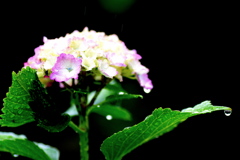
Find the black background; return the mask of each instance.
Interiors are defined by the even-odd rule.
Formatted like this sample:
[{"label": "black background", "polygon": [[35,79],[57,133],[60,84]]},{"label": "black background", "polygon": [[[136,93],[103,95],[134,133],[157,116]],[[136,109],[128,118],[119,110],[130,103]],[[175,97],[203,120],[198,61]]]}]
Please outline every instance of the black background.
[{"label": "black background", "polygon": [[[117,130],[141,121],[157,107],[171,108],[177,110],[193,106],[205,100],[211,100],[212,104],[232,107],[233,113],[230,117],[226,117],[222,111],[194,117],[179,125],[175,130],[141,146],[122,159],[161,159],[182,158],[186,159],[201,158],[226,158],[231,159],[238,154],[234,151],[239,142],[238,134],[239,108],[239,66],[238,33],[236,4],[221,2],[204,1],[194,2],[153,2],[141,0],[136,1],[129,9],[121,13],[113,13],[104,9],[98,1],[90,0],[73,2],[69,1],[59,2],[52,4],[39,1],[31,4],[15,3],[2,5],[6,10],[2,11],[1,48],[2,46],[0,67],[1,75],[0,83],[1,87],[0,94],[3,99],[11,83],[11,72],[20,70],[29,57],[33,56],[35,48],[42,44],[43,35],[50,39],[57,38],[75,30],[81,31],[86,26],[91,30],[101,31],[107,34],[117,34],[129,49],[136,49],[143,58],[140,62],[150,69],[149,76],[153,82],[154,88],[150,94],[145,94],[136,81],[124,79],[123,86],[130,92],[144,94],[144,99],[129,102],[130,108],[134,115],[134,121],[128,123],[120,121],[108,121],[96,115],[91,115],[90,146],[90,153],[91,159],[105,159],[99,149],[101,142],[108,136]],[[12,131],[19,134],[24,134],[31,140],[51,145],[61,149],[61,159],[78,159],[78,136],[69,128],[60,133],[48,133],[30,123],[17,128],[0,128],[1,131]],[[117,129],[110,128],[113,124],[118,126]],[[4,152],[0,154],[0,158],[5,156]],[[96,122],[102,122],[101,126]],[[103,129],[110,129],[104,132]]]}]

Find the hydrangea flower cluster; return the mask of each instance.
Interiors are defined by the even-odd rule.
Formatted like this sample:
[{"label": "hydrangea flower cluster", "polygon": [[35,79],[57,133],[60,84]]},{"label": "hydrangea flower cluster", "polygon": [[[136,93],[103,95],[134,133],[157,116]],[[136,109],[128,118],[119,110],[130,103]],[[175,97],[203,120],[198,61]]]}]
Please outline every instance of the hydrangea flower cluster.
[{"label": "hydrangea flower cluster", "polygon": [[87,71],[92,72],[95,79],[100,80],[102,75],[108,78],[117,78],[120,82],[125,77],[133,79],[137,79],[140,84],[146,91],[150,91],[153,87],[152,83],[148,76],[149,69],[142,65],[139,61],[142,57],[134,50],[130,50],[125,46],[124,42],[120,41],[117,35],[111,35],[107,36],[104,32],[89,31],[86,26],[82,32],[76,31],[63,37],[56,39],[47,39],[45,36],[43,39],[44,45],[39,46],[34,50],[35,54],[32,58],[31,56],[25,64],[24,62],[24,67],[29,66],[37,70],[38,78],[47,86],[51,81],[64,82],[70,84],[72,78],[77,79],[81,71]]}]

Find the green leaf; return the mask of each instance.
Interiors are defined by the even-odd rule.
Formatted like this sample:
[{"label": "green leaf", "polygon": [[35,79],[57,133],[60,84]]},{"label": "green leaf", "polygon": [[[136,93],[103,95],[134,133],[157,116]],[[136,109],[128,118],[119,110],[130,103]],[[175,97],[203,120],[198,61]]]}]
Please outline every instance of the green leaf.
[{"label": "green leaf", "polygon": [[[112,81],[102,89],[95,101],[93,106],[89,107],[87,111],[87,115],[93,112],[101,115],[106,117],[107,116],[111,116],[113,119],[132,120],[130,112],[128,111],[124,108],[120,107],[121,105],[122,100],[128,99],[139,98],[143,98],[142,95],[134,94],[128,94],[121,86],[116,80],[114,80]],[[90,101],[92,96],[96,93],[94,92],[93,92],[88,95],[89,96],[89,100],[87,101]]]},{"label": "green leaf", "polygon": [[[113,80],[102,89],[94,102],[94,104],[97,104],[102,102],[105,101],[106,98],[111,95],[115,95],[127,93],[121,86],[122,85],[115,80]],[[90,101],[91,98],[88,100]],[[95,94],[94,92],[93,94]],[[89,96],[91,97],[93,96]]]},{"label": "green leaf", "polygon": [[34,117],[37,122],[37,125],[45,129],[50,132],[59,132],[63,130],[67,127],[70,120],[70,116],[67,114],[62,114],[58,109],[58,108],[51,98],[47,93],[46,89],[44,88],[39,80],[33,80],[32,83],[32,88],[28,90],[33,100],[33,101],[28,102],[33,112]]},{"label": "green leaf", "polygon": [[80,115],[79,114],[77,110],[77,108],[75,104],[71,104],[71,106],[63,113],[65,113],[72,117]]},{"label": "green leaf", "polygon": [[35,69],[31,69],[30,67],[26,67],[17,73],[13,72],[12,77],[12,85],[9,89],[7,96],[4,100],[4,106],[2,109],[3,114],[0,117],[3,119],[0,119],[0,126],[15,127],[31,122],[35,120],[37,123],[37,125],[51,132],[59,132],[66,128],[70,119],[70,118],[67,114],[63,114],[63,115],[59,112],[58,108],[55,104],[51,99],[46,90],[42,85],[37,76]]},{"label": "green leaf", "polygon": [[111,95],[107,97],[105,101],[100,104],[106,103],[109,103],[118,101],[126,99],[140,98],[144,98],[143,97],[142,95],[135,94],[121,93],[122,94],[115,95]]},{"label": "green leaf", "polygon": [[211,101],[205,101],[193,107],[186,108],[181,111],[182,113],[186,112],[184,113],[191,113],[191,116],[193,116],[201,114],[210,113],[214,111],[223,110],[227,110],[231,111],[231,108],[227,107],[218,106],[214,106],[209,102]]},{"label": "green leaf", "polygon": [[[119,106],[120,105],[115,103],[120,102],[121,102],[121,100],[127,99],[138,98],[143,96],[134,94],[121,93],[120,95],[111,95],[106,98],[105,101],[101,102],[90,107],[87,111],[87,115],[88,115],[93,112],[101,115],[107,117],[105,116],[110,116],[115,119],[130,120],[132,119],[131,116],[130,112],[123,108]],[[111,104],[114,103],[116,104]]]},{"label": "green leaf", "polygon": [[32,99],[28,91],[31,87],[31,81],[38,79],[37,74],[36,76],[35,71],[28,67],[27,68],[23,68],[17,75],[14,71],[12,74],[12,85],[9,89],[9,91],[6,95],[8,96],[2,100],[4,101],[3,106],[2,110],[3,114],[1,115],[0,116],[2,119],[0,119],[0,125],[2,126],[15,127],[34,121],[34,118],[32,114],[33,113],[29,105],[28,104]]},{"label": "green leaf", "polygon": [[104,141],[101,146],[101,150],[105,156],[107,160],[119,160],[128,153],[137,147],[143,144],[164,134],[165,133],[170,131],[176,127],[179,123],[184,121],[188,118],[197,115],[202,114],[209,113],[213,111],[224,110],[232,110],[227,107],[217,106],[213,106],[209,101],[205,101],[200,104],[192,108],[188,108],[181,111],[173,111],[169,108],[164,109],[162,108],[155,109],[151,115],[147,116],[145,120],[131,127],[123,129],[122,131],[116,133],[105,140]]},{"label": "green leaf", "polygon": [[56,149],[46,145],[34,142],[29,141],[24,135],[17,135],[13,133],[9,132],[0,132],[0,151],[7,152],[11,153],[12,154],[20,155],[26,157],[36,160],[58,160],[59,156],[59,152]]},{"label": "green leaf", "polygon": [[106,105],[96,106],[94,107],[91,112],[97,113],[105,117],[109,116],[113,118],[114,119],[118,119],[125,120],[129,121],[133,119],[132,118],[131,115],[129,111],[123,108],[118,106],[114,106],[109,104],[104,104]]},{"label": "green leaf", "polygon": [[54,147],[52,147],[48,145],[41,143],[34,142],[37,146],[43,150],[50,158],[52,160],[58,160],[60,156],[60,154],[59,150]]}]

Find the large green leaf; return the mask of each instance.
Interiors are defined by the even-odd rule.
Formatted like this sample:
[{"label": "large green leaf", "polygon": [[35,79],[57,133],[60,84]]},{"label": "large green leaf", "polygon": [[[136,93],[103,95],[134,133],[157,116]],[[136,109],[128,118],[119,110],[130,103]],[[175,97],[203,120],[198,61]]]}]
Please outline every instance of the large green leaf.
[{"label": "large green leaf", "polygon": [[33,101],[28,102],[33,112],[34,117],[37,122],[37,125],[49,131],[50,132],[59,132],[63,130],[67,127],[70,120],[70,116],[66,114],[61,114],[61,113],[55,103],[53,102],[51,98],[47,93],[46,89],[42,87],[39,80],[33,80],[32,83],[32,88],[28,90],[33,100]]},{"label": "large green leaf", "polygon": [[35,71],[28,67],[27,68],[23,68],[17,75],[14,71],[12,74],[12,85],[9,89],[9,91],[6,95],[8,96],[2,100],[4,101],[4,102],[2,110],[3,114],[1,115],[0,116],[2,119],[0,119],[0,126],[16,127],[24,124],[30,122],[34,121],[34,118],[32,114],[33,113],[28,103],[32,100],[32,99],[28,91],[31,87],[31,82],[34,80],[38,79],[37,74],[36,76]]},{"label": "large green leaf", "polygon": [[12,127],[16,127],[32,121],[36,120],[37,125],[51,132],[57,132],[61,131],[67,127],[70,120],[69,116],[65,114],[63,115],[59,112],[58,108],[55,104],[51,99],[46,90],[42,85],[38,78],[35,70],[30,68],[31,67],[26,67],[17,73],[13,72],[12,77],[12,85],[9,89],[7,96],[4,100],[4,106],[2,109],[3,114],[1,115],[0,124],[2,126]]},{"label": "large green leaf", "polygon": [[19,155],[30,158],[36,160],[58,160],[59,158],[59,152],[57,149],[47,145],[45,145],[41,143],[32,142],[28,140],[27,139],[24,135],[17,135],[13,133],[9,132],[0,132],[0,151],[7,152],[8,152],[14,155]]},{"label": "large green leaf", "polygon": [[101,146],[101,150],[105,156],[107,160],[119,160],[128,153],[132,151],[132,150],[148,141],[158,137],[165,133],[170,131],[176,127],[179,123],[184,121],[188,118],[196,115],[208,113],[219,110],[232,110],[227,107],[217,106],[213,106],[209,101],[205,101],[199,104],[192,108],[188,108],[181,111],[174,111],[169,108],[164,109],[162,108],[155,109],[152,114],[148,116],[145,120],[136,125],[125,129],[111,136],[105,140]]}]

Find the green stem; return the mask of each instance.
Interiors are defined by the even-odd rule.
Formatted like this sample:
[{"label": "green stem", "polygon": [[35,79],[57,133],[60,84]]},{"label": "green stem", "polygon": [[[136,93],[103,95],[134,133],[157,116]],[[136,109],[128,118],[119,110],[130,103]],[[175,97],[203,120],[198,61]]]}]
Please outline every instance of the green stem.
[{"label": "green stem", "polygon": [[[80,138],[79,142],[80,148],[80,156],[81,160],[89,160],[89,152],[88,154],[89,146],[88,134],[89,128],[89,123],[88,118],[89,112],[87,112],[89,106],[92,106],[97,97],[104,86],[105,86],[107,81],[104,83],[105,85],[101,85],[97,90],[94,97],[93,98],[89,104],[87,104],[87,95],[84,93],[79,92],[77,91],[71,92],[71,90],[70,89],[71,97],[71,105],[75,105],[77,107],[79,115],[79,126],[75,125],[72,121],[70,123],[69,121],[69,126],[75,131],[79,134],[79,138]],[[87,92],[90,89],[86,88],[85,88]],[[66,83],[65,85],[67,86]],[[84,84],[83,82],[82,84]],[[85,86],[87,86],[86,84]]]},{"label": "green stem", "polygon": [[76,132],[79,134],[84,132],[74,123],[75,122],[70,121],[68,125]]},{"label": "green stem", "polygon": [[70,126],[73,130],[79,134],[80,156],[81,158],[81,160],[89,160],[89,156],[88,149],[89,151],[88,140],[88,129],[89,131],[88,117],[86,114],[86,95],[78,93],[79,92],[71,92],[71,105],[75,105],[77,107],[79,114],[79,126],[78,126],[74,123],[71,120],[69,123],[69,128]]},{"label": "green stem", "polygon": [[88,140],[88,132],[83,132],[79,134],[80,136],[80,152],[81,160],[88,160],[89,158],[88,149],[89,151]]},{"label": "green stem", "polygon": [[79,140],[80,148],[80,152],[81,160],[88,160],[89,158],[88,149],[89,151],[88,140],[88,122],[84,117],[84,120],[82,116],[80,116],[80,126],[78,127],[74,122],[70,121],[69,124],[70,127],[79,134],[80,142]]},{"label": "green stem", "polygon": [[79,127],[82,132],[79,133],[80,141],[79,140],[80,148],[80,152],[81,160],[88,160],[89,158],[88,149],[89,151],[88,140],[88,124],[87,115],[86,117],[82,115],[81,114],[79,118],[80,120],[80,125]]}]

